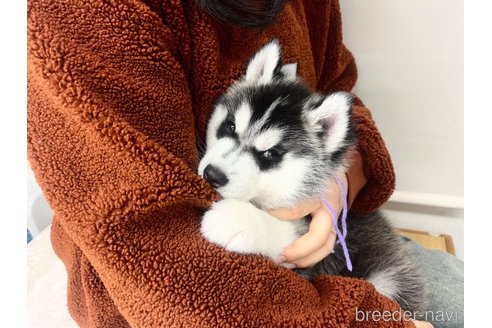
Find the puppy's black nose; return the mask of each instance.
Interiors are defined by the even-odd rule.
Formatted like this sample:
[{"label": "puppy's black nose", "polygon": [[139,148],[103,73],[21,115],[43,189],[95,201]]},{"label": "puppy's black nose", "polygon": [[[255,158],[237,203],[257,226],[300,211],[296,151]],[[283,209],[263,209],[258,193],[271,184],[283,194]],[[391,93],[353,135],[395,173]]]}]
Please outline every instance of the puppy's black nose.
[{"label": "puppy's black nose", "polygon": [[206,180],[215,188],[217,188],[225,185],[228,181],[228,179],[224,173],[219,169],[209,164],[206,167],[203,175]]}]

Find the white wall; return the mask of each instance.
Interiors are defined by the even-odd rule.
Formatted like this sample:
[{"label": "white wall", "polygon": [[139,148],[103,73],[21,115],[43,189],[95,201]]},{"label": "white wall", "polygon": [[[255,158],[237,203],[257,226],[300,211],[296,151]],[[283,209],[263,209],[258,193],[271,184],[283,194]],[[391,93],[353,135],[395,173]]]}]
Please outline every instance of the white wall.
[{"label": "white wall", "polygon": [[33,173],[28,163],[27,172],[27,227],[30,231],[33,238],[37,237],[40,233],[50,225],[53,217],[53,211],[49,206],[40,188],[35,179],[35,178]]},{"label": "white wall", "polygon": [[397,190],[386,210],[395,223],[400,226],[440,233],[448,233],[453,236],[459,257],[463,258],[463,83],[463,0],[341,0],[345,44],[353,53],[358,63],[359,77],[355,92],[371,110],[391,154],[397,175]]}]

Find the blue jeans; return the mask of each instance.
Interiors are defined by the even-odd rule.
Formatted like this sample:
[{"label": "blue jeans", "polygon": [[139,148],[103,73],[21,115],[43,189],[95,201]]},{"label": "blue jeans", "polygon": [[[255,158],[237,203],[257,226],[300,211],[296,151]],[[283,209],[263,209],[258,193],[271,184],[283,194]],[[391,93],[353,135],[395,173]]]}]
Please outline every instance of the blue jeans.
[{"label": "blue jeans", "polygon": [[429,322],[433,324],[435,328],[453,328],[464,327],[464,262],[447,253],[435,250],[425,249],[416,243],[407,239],[406,245],[416,258],[416,264],[421,268],[429,287],[428,296],[429,302],[426,313],[418,313],[415,319]]}]

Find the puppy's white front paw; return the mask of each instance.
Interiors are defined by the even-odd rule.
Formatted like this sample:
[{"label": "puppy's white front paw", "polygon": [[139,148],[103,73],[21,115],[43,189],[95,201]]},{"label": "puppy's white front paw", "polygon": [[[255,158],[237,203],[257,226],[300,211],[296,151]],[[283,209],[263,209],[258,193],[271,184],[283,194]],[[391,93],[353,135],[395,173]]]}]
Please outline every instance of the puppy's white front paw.
[{"label": "puppy's white front paw", "polygon": [[228,250],[243,253],[263,254],[261,250],[261,244],[259,240],[263,234],[260,220],[256,218],[258,209],[253,209],[251,204],[231,199],[227,199],[215,203],[210,210],[206,212],[202,220],[201,231],[205,238],[214,243],[224,247]]},{"label": "puppy's white front paw", "polygon": [[297,238],[295,226],[290,222],[278,220],[249,203],[231,199],[226,199],[215,203],[210,210],[206,212],[203,218],[201,226],[201,231],[204,237],[211,242],[219,245],[230,251],[246,254],[255,254],[267,256],[275,260],[284,248]]}]

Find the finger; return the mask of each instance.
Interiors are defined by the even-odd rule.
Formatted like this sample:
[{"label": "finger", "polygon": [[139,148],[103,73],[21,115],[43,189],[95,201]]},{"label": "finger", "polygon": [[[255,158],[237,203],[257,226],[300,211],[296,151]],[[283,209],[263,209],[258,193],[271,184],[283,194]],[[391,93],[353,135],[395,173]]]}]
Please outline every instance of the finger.
[{"label": "finger", "polygon": [[273,209],[267,210],[271,215],[281,220],[297,220],[304,217],[313,212],[321,206],[320,200],[316,198],[317,199],[310,199],[302,202],[291,208],[286,208],[288,207],[283,208]]},{"label": "finger", "polygon": [[294,262],[295,266],[299,268],[303,268],[310,267],[314,265],[332,253],[335,244],[336,238],[336,233],[333,229],[329,235],[327,242],[320,248],[314,252],[305,257],[299,259]]},{"label": "finger", "polygon": [[309,231],[284,249],[282,253],[287,262],[293,262],[314,252],[323,246],[327,242],[333,227],[333,223],[330,215],[325,208],[321,208],[312,213],[313,215],[312,220],[309,227]]}]

